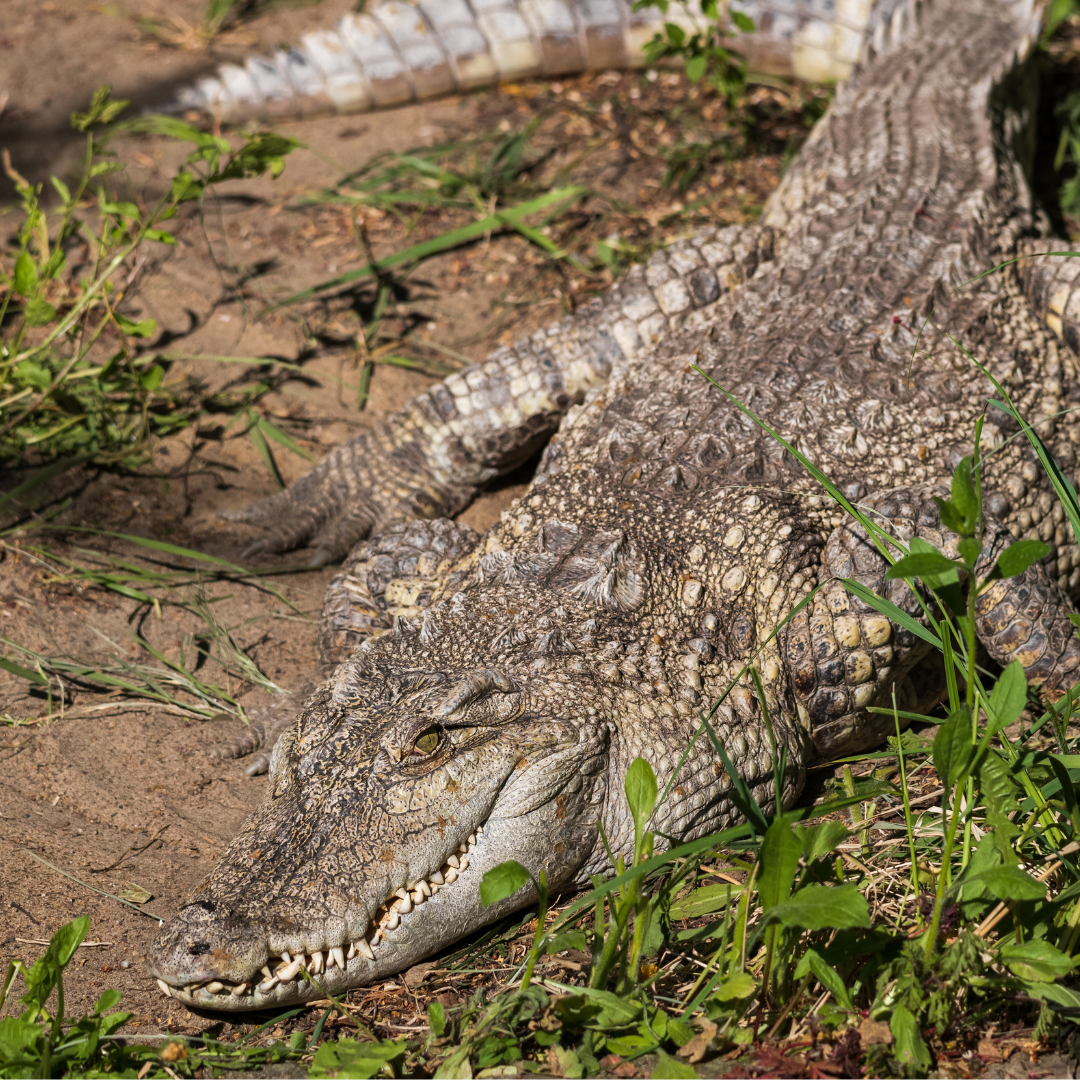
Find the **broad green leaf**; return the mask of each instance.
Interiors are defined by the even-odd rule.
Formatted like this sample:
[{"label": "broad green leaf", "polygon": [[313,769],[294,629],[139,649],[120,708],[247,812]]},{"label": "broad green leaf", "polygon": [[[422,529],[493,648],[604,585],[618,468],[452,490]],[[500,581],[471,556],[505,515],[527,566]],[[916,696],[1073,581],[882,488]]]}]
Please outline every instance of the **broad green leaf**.
[{"label": "broad green leaf", "polygon": [[391,1043],[377,1042],[361,1042],[347,1037],[333,1042],[323,1042],[316,1052],[309,1073],[310,1077],[345,1077],[369,1080],[383,1072],[385,1065],[403,1057],[406,1047],[405,1040]]},{"label": "broad green leaf", "polygon": [[143,389],[153,392],[159,389],[163,381],[164,375],[164,369],[161,365],[155,364],[140,375],[139,381]]},{"label": "broad green leaf", "polygon": [[956,572],[958,565],[937,551],[908,555],[898,560],[885,574],[887,581],[902,578],[932,578]]},{"label": "broad green leaf", "polygon": [[973,538],[963,538],[958,545],[958,550],[962,560],[970,569],[975,567],[982,552],[982,546],[980,542]]},{"label": "broad green leaf", "polygon": [[717,987],[714,996],[719,1001],[739,1000],[748,998],[757,992],[758,984],[748,972],[738,972]]},{"label": "broad green leaf", "polygon": [[587,941],[584,932],[577,930],[571,930],[549,936],[546,940],[545,947],[547,954],[552,954],[571,949],[584,952],[587,948]]},{"label": "broad green leaf", "polygon": [[99,1015],[114,1007],[120,1002],[122,995],[120,991],[114,988],[111,988],[106,990],[96,1002],[93,1009],[94,1013]]},{"label": "broad green leaf", "polygon": [[756,25],[753,19],[744,13],[736,10],[729,10],[731,20],[735,27],[740,31],[744,33],[753,33],[755,29]]},{"label": "broad green leaf", "polygon": [[669,917],[673,920],[679,920],[699,917],[727,907],[730,901],[737,901],[742,892],[742,886],[730,884],[714,884],[697,888],[685,896],[672,902],[669,909]]},{"label": "broad green leaf", "polygon": [[480,888],[481,903],[486,907],[510,897],[531,880],[529,873],[520,863],[514,860],[508,860],[491,868],[484,874]]},{"label": "broad green leaf", "polygon": [[808,948],[797,964],[794,975],[796,979],[801,979],[812,973],[819,983],[832,994],[835,1001],[843,1008],[853,1011],[853,1005],[845,983],[839,974],[831,967],[826,962],[814,948]]},{"label": "broad green leaf", "polygon": [[944,526],[953,532],[962,533],[966,522],[951,501],[934,496],[934,500],[938,507],[941,521]]},{"label": "broad green leaf", "polygon": [[966,456],[957,465],[953,474],[951,488],[952,501],[957,510],[965,519],[965,532],[972,532],[978,509],[976,491],[972,475],[972,456]]},{"label": "broad green leaf", "polygon": [[446,1019],[444,1006],[437,1000],[432,1000],[428,1005],[429,1025],[433,1034],[437,1037],[441,1037],[446,1028]]},{"label": "broad green leaf", "polygon": [[579,987],[574,997],[585,999],[599,1008],[590,1025],[601,1030],[631,1023],[641,1015],[642,1008],[640,1004],[622,997],[612,992],[588,987]]},{"label": "broad green leaf", "polygon": [[992,722],[988,729],[990,733],[994,733],[1014,722],[1021,714],[1026,706],[1027,696],[1027,682],[1021,662],[1014,659],[1002,672],[992,690],[989,703],[993,716]]},{"label": "broad green leaf", "polygon": [[933,742],[933,762],[939,778],[947,789],[951,788],[967,769],[971,759],[973,748],[971,733],[971,720],[966,707],[961,707],[951,714],[938,729]]},{"label": "broad green leaf", "polygon": [[644,758],[638,757],[632,762],[625,777],[624,788],[629,806],[633,817],[635,833],[635,853],[640,850],[640,840],[656,802],[658,791],[657,781],[652,767]]},{"label": "broad green leaf", "polygon": [[675,23],[668,22],[664,24],[665,33],[668,39],[676,48],[680,47],[685,43],[686,35],[683,29]]},{"label": "broad green leaf", "polygon": [[28,326],[43,326],[54,320],[57,314],[55,307],[40,297],[28,300],[23,309],[24,318]]},{"label": "broad green leaf", "polygon": [[775,919],[783,925],[815,931],[826,929],[843,929],[855,927],[869,927],[871,923],[867,901],[854,883],[833,886],[817,884],[809,885],[797,891],[789,899],[766,910],[767,916]]},{"label": "broad green leaf", "polygon": [[707,69],[709,59],[705,56],[700,54],[686,59],[685,69],[686,75],[689,81],[695,84],[701,80]]},{"label": "broad green leaf", "polygon": [[120,313],[115,313],[115,317],[122,330],[129,335],[142,338],[148,337],[155,331],[157,324],[154,319],[149,318],[137,323]]},{"label": "broad green leaf", "polygon": [[1036,939],[1019,944],[1006,944],[1000,948],[1000,959],[1018,977],[1036,982],[1054,982],[1068,975],[1074,969],[1075,961],[1045,940]]},{"label": "broad green leaf", "polygon": [[832,852],[841,841],[850,834],[844,823],[837,821],[826,821],[817,825],[796,827],[795,832],[802,842],[804,858],[808,864]]},{"label": "broad green leaf", "polygon": [[1002,865],[993,867],[967,879],[971,882],[981,884],[996,898],[1001,901],[1016,900],[1034,900],[1043,899],[1046,894],[1046,887],[1016,865]]},{"label": "broad green leaf", "polygon": [[16,259],[14,270],[14,292],[19,295],[28,298],[36,293],[39,282],[37,267],[29,252],[22,251]]},{"label": "broad green leaf", "polygon": [[1074,1016],[1080,1013],[1080,993],[1057,982],[1039,983],[1028,981],[1024,989],[1031,996],[1067,1011]]},{"label": "broad green leaf", "polygon": [[52,937],[46,951],[25,974],[27,993],[20,999],[34,1009],[39,1010],[44,1007],[45,1002],[72,956],[89,931],[90,923],[89,917],[84,915],[61,927]]},{"label": "broad green leaf", "polygon": [[657,1050],[657,1062],[651,1074],[651,1078],[671,1078],[671,1080],[691,1080],[699,1077],[699,1073],[690,1065],[670,1056],[662,1049]]},{"label": "broad green leaf", "polygon": [[1040,540],[1027,539],[1014,542],[1001,553],[996,563],[996,570],[998,575],[1003,578],[1010,578],[1020,574],[1032,565],[1046,557],[1050,550],[1047,544]]},{"label": "broad green leaf", "polygon": [[898,1060],[903,1064],[917,1070],[924,1071],[929,1069],[931,1062],[930,1054],[920,1031],[916,1016],[902,1004],[897,1004],[894,1009],[890,1021],[890,1030],[894,1039],[894,1053]]},{"label": "broad green leaf", "polygon": [[761,867],[758,878],[758,891],[759,901],[766,912],[789,898],[803,847],[801,840],[795,834],[789,821],[784,818],[778,818],[769,826],[761,845],[759,859]]}]

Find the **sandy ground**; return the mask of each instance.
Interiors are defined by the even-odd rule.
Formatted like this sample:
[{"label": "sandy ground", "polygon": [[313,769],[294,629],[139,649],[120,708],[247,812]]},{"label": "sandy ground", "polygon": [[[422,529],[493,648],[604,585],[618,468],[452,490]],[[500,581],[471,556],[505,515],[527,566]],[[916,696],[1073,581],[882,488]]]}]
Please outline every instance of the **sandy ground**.
[{"label": "sandy ground", "polygon": [[[49,701],[28,692],[26,680],[0,673],[0,822],[0,970],[12,956],[33,962],[57,927],[83,912],[91,917],[90,941],[80,950],[66,978],[67,1011],[78,1015],[108,986],[122,990],[133,1033],[196,1032],[216,1024],[164,998],[147,975],[142,957],[160,919],[169,917],[212,865],[264,790],[265,778],[248,779],[240,762],[212,760],[205,751],[240,730],[237,719],[201,721],[169,708],[74,689],[45,723],[23,723],[48,713]],[[360,260],[346,214],[297,205],[297,199],[387,149],[401,150],[528,118],[523,101],[494,91],[357,117],[329,117],[277,125],[304,143],[280,178],[233,185],[201,220],[192,212],[179,220],[177,249],[156,255],[141,269],[129,315],[156,319],[163,332],[157,346],[188,354],[273,357],[305,363],[305,375],[286,380],[259,404],[316,458],[360,429],[373,425],[429,382],[423,374],[379,366],[363,413],[340,384],[356,385],[357,361],[346,343],[364,306],[290,310],[259,319],[269,301],[333,275]],[[278,8],[248,21],[207,50],[169,47],[141,28],[136,16],[156,18],[180,35],[201,18],[203,0],[95,5],[76,0],[6,0],[0,18],[0,144],[23,174],[36,181],[72,170],[83,145],[67,122],[102,82],[143,108],[169,98],[176,86],[221,61],[298,38],[311,25],[329,25],[350,3],[327,0],[315,9]],[[249,503],[275,489],[250,440],[216,429],[212,421],[157,445],[153,462],[137,475],[69,474],[59,485],[73,500],[56,522],[154,538],[234,561],[252,532],[224,524],[217,511]],[[62,532],[25,537],[0,552],[0,654],[16,657],[11,641],[49,656],[73,656],[90,663],[149,660],[132,639],[136,633],[176,660],[203,627],[188,610],[165,603],[158,614],[118,595],[67,580],[41,551],[87,564],[80,545],[106,558],[137,558],[147,553],[122,540]],[[480,358],[495,344],[561,315],[573,298],[557,289],[508,303],[505,292],[531,262],[525,242],[509,238],[431,262],[412,284],[410,319],[466,356]],[[201,587],[216,616],[269,678],[288,689],[311,677],[316,659],[314,622],[332,569],[277,574],[274,594],[234,583],[208,582]],[[147,202],[157,196],[181,159],[178,147],[154,138],[128,138],[115,144],[127,170],[126,196]],[[777,156],[746,164],[720,220],[740,220],[775,184]],[[528,481],[522,472],[487,493],[462,515],[474,528],[485,529]],[[369,991],[377,1013],[407,1023],[424,1004],[409,992]],[[238,369],[194,360],[176,366],[169,376],[196,375],[222,387]],[[622,168],[611,174],[612,191],[635,200],[642,178]],[[266,702],[268,695],[217,671],[248,709]],[[290,482],[309,468],[304,459],[278,450],[277,461]],[[302,567],[302,552],[251,562],[253,567]],[[114,898],[136,885],[153,898],[127,907]],[[0,219],[0,238],[8,243],[13,219]]]}]

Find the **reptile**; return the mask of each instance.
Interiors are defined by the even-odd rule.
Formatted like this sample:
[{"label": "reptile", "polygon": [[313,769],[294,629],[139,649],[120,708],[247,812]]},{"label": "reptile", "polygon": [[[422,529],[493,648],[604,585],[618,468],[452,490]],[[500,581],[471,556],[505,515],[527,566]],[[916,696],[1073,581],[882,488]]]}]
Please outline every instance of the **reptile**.
[{"label": "reptile", "polygon": [[[671,791],[651,821],[663,845],[706,835],[740,820],[725,767],[700,728],[712,702],[715,733],[760,805],[793,805],[811,763],[877,745],[887,733],[875,704],[925,712],[946,694],[941,657],[907,626],[891,622],[840,584],[848,576],[919,619],[918,597],[902,582],[885,580],[886,560],[781,443],[759,428],[720,388],[757,413],[900,541],[918,536],[954,555],[959,541],[942,523],[936,505],[980,418],[986,561],[1014,538],[1042,538],[1051,553],[1017,577],[993,582],[977,599],[978,638],[997,664],[1020,660],[1031,684],[1053,701],[1075,680],[1080,648],[1067,615],[1080,586],[1080,551],[1031,448],[1008,414],[986,409],[991,386],[962,348],[993,373],[1068,473],[1076,467],[1080,277],[1077,260],[1035,256],[1068,245],[1050,238],[1029,190],[1035,86],[1028,57],[1040,17],[1024,0],[940,0],[904,12],[904,35],[866,54],[783,178],[759,222],[704,231],[670,246],[571,317],[431,387],[381,426],[336,449],[298,483],[235,516],[263,530],[249,551],[312,547],[314,562],[345,559],[329,588],[319,630],[323,680],[281,732],[254,730],[241,749],[268,752],[268,791],[216,867],[151,944],[148,967],[164,992],[189,1006],[234,1010],[281,1006],[366,984],[402,970],[535,898],[533,885],[486,909],[477,888],[486,870],[512,857],[555,890],[579,887],[610,868],[599,824],[615,856],[631,853],[634,827],[621,785],[631,761],[643,756]],[[452,519],[483,485],[544,448],[532,485],[484,537]],[[990,266],[1025,255],[1015,267],[980,277]],[[786,755],[781,791],[771,763]],[[760,671],[762,701],[746,669]]]}]

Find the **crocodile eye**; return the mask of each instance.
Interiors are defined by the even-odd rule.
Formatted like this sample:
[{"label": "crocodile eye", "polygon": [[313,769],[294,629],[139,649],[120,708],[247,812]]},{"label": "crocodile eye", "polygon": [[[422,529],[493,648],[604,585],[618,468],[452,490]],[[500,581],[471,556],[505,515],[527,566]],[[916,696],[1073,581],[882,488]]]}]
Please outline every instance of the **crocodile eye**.
[{"label": "crocodile eye", "polygon": [[439,733],[437,728],[434,727],[427,729],[418,736],[414,744],[412,751],[413,755],[427,756],[434,752],[439,742]]}]

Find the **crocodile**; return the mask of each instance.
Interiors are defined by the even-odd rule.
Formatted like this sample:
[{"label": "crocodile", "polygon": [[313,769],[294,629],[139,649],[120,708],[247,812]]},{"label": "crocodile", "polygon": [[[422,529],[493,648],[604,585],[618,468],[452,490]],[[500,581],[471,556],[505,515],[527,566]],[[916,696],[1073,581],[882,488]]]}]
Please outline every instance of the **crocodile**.
[{"label": "crocodile", "polygon": [[[242,748],[268,752],[268,791],[213,871],[151,944],[148,967],[164,993],[192,1007],[238,1010],[281,1006],[367,984],[400,971],[535,898],[533,885],[486,909],[478,896],[483,873],[512,857],[555,890],[579,888],[611,868],[599,826],[615,856],[631,853],[634,829],[621,778],[640,755],[672,789],[652,818],[660,846],[706,835],[741,820],[726,768],[701,729],[706,711],[736,771],[761,805],[794,805],[810,764],[877,745],[888,732],[874,705],[924,712],[945,696],[941,657],[907,625],[891,622],[840,584],[851,577],[919,619],[919,598],[904,583],[887,580],[884,557],[803,468],[798,450],[901,541],[917,535],[950,554],[958,549],[936,506],[981,417],[986,560],[1014,538],[1042,538],[1051,552],[1018,577],[993,582],[977,599],[978,638],[997,664],[1020,660],[1031,684],[1053,701],[1076,679],[1080,648],[1067,615],[1080,588],[1080,550],[1031,448],[1007,414],[986,409],[993,389],[968,354],[993,373],[1069,473],[1080,441],[1080,260],[1038,257],[1057,248],[1029,192],[1034,84],[1028,57],[1040,17],[1026,0],[938,0],[907,11],[904,38],[867,53],[791,166],[758,223],[706,230],[672,245],[572,317],[434,385],[382,425],[336,449],[294,486],[235,515],[263,530],[249,551],[312,547],[316,563],[345,558],[328,591],[319,631],[322,681],[283,730],[255,731]],[[482,486],[543,448],[533,483],[484,537],[452,518]],[[771,425],[787,445],[763,431],[723,390]],[[1022,255],[1018,265],[990,275],[984,270]]]}]

